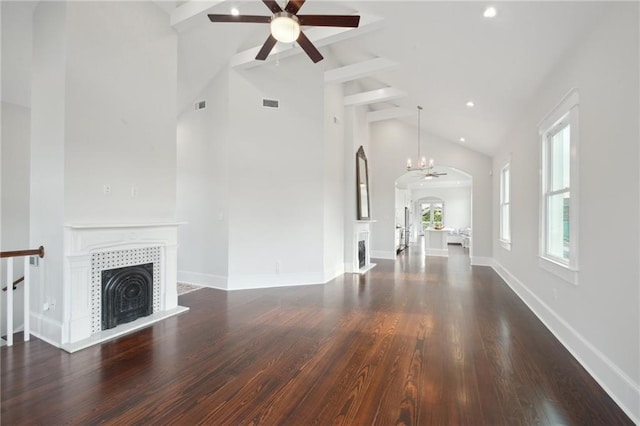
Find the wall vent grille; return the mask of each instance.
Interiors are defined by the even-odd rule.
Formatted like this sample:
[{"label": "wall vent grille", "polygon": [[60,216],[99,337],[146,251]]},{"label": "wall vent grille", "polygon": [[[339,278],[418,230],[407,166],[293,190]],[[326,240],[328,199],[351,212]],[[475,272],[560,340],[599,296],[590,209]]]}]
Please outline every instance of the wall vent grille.
[{"label": "wall vent grille", "polygon": [[269,99],[263,99],[262,103],[263,107],[272,108],[279,108],[279,100]]}]

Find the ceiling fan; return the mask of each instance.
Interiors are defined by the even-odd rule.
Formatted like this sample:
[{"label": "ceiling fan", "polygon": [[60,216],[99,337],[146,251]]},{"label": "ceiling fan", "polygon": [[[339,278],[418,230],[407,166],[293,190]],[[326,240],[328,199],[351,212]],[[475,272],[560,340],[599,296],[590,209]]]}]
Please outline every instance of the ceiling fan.
[{"label": "ceiling fan", "polygon": [[447,175],[447,173],[433,171],[434,165],[433,167],[432,159],[429,167],[425,168],[426,174],[423,175],[424,179],[428,180],[434,178],[439,178],[440,176]]},{"label": "ceiling fan", "polygon": [[297,15],[306,0],[289,0],[284,9],[274,0],[263,0],[264,4],[272,11],[272,16],[209,14],[208,16],[211,22],[234,22],[257,23],[266,23],[270,24],[271,33],[256,56],[255,60],[265,60],[275,45],[277,41],[288,43],[297,42],[315,64],[324,58],[317,49],[300,29],[301,26],[348,27],[358,27],[360,16],[354,15]]}]

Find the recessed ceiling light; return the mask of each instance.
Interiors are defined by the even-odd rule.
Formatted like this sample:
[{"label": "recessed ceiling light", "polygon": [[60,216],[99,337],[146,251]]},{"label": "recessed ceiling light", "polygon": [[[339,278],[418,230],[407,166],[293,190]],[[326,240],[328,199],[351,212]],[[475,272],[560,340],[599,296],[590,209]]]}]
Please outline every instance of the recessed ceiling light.
[{"label": "recessed ceiling light", "polygon": [[483,15],[485,18],[492,18],[496,16],[497,15],[497,11],[495,7],[487,7],[484,12]]},{"label": "recessed ceiling light", "polygon": [[462,137],[458,140],[462,143],[466,142],[465,141],[465,138],[463,137]]},{"label": "recessed ceiling light", "polygon": [[230,10],[231,15],[235,16],[239,16],[240,13],[238,8],[235,7],[231,8],[231,12]]},{"label": "recessed ceiling light", "polygon": [[470,100],[466,102],[466,106],[469,107],[474,107],[475,105],[475,103],[471,100]]}]

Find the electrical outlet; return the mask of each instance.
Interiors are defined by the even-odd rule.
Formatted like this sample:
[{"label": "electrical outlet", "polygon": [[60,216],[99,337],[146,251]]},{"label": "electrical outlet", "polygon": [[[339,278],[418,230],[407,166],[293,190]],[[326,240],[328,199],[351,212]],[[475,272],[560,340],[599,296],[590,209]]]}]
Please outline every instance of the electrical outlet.
[{"label": "electrical outlet", "polygon": [[131,198],[136,198],[138,195],[138,188],[135,186],[131,186],[130,190]]},{"label": "electrical outlet", "polygon": [[49,304],[48,302],[44,302],[43,305],[43,311],[48,311],[49,309]]},{"label": "electrical outlet", "polygon": [[106,196],[107,195],[111,193],[111,186],[107,184],[103,185],[103,192]]},{"label": "electrical outlet", "polygon": [[51,299],[49,305],[49,306],[51,310],[55,310],[56,306],[56,301],[55,299]]},{"label": "electrical outlet", "polygon": [[280,272],[280,263],[281,262],[277,261],[275,263],[275,270],[276,274],[279,274]]}]

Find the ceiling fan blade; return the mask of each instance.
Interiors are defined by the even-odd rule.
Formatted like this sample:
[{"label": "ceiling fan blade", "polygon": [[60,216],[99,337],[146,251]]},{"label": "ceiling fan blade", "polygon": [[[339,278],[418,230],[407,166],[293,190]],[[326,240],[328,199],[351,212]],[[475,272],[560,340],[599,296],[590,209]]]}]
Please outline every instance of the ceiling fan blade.
[{"label": "ceiling fan blade", "polygon": [[275,0],[263,0],[263,2],[274,14],[283,11],[282,9]]},{"label": "ceiling fan blade", "polygon": [[211,22],[232,22],[255,23],[268,23],[271,21],[271,17],[266,16],[244,15],[239,15],[237,16],[231,15],[209,14],[208,16]]},{"label": "ceiling fan blade", "polygon": [[272,35],[269,35],[269,36],[258,53],[255,58],[257,60],[265,60],[275,45],[277,41]]},{"label": "ceiling fan blade", "polygon": [[296,14],[301,7],[302,7],[305,2],[305,0],[289,0],[285,8],[285,11],[290,13],[292,14]]},{"label": "ceiling fan blade", "polygon": [[306,36],[302,31],[297,40],[298,43],[311,59],[315,64],[323,59],[323,57],[317,49]]},{"label": "ceiling fan blade", "polygon": [[344,27],[358,27],[360,18],[360,16],[354,15],[297,15],[301,25],[314,26]]}]

